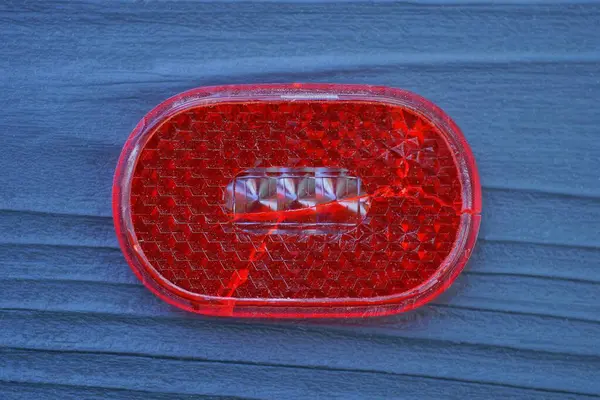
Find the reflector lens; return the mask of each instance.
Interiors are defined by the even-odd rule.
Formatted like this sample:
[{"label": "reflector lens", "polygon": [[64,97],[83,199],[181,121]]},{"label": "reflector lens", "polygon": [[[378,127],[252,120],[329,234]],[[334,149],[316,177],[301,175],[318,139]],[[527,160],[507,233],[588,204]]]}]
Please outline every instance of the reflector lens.
[{"label": "reflector lens", "polygon": [[172,304],[188,310],[213,315],[280,317],[347,317],[388,314],[409,310],[431,299],[449,286],[464,266],[475,243],[479,225],[480,187],[473,157],[459,129],[440,109],[422,98],[403,90],[355,85],[292,85],[202,87],[179,95],[158,106],[138,124],[124,148],[115,176],[114,195],[115,226],[124,252],[134,272],[154,292]]}]

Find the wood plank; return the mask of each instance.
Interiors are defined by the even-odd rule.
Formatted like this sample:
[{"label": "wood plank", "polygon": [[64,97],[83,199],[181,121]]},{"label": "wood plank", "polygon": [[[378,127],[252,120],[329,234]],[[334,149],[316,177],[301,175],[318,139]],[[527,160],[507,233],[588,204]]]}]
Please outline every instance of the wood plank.
[{"label": "wood plank", "polygon": [[[436,323],[449,316],[439,315],[434,318],[416,317],[414,322],[404,320],[395,325],[390,323],[389,329],[356,325],[347,327],[291,322],[287,323],[231,321],[185,316],[176,318],[154,317],[137,318],[120,316],[47,312],[3,311],[0,315],[0,342],[9,347],[45,350],[57,350],[168,357],[280,366],[302,366],[320,369],[336,369],[383,372],[459,380],[464,379],[485,383],[561,391],[595,394],[600,392],[600,382],[595,378],[600,365],[600,357],[588,354],[594,344],[588,344],[588,350],[569,355],[522,349],[522,345],[559,351],[576,351],[572,346],[558,347],[545,345],[549,335],[568,344],[575,339],[565,333],[565,323],[546,323],[543,332],[529,326],[540,323],[531,318],[512,317],[510,330],[516,331],[510,347],[496,347],[493,342],[509,343],[511,334],[501,327],[510,321],[506,318],[476,322],[471,318],[475,313],[457,315],[452,322],[466,331],[460,338],[455,334],[445,335],[442,341],[435,337],[436,325],[446,328],[453,325]],[[474,324],[491,331],[487,336],[491,345],[467,343],[481,338],[473,337]],[[591,336],[593,332],[571,325],[575,332]],[[531,346],[534,334],[538,334],[538,343]]]},{"label": "wood plank", "polygon": [[479,273],[519,275],[523,274],[533,276],[549,277],[559,279],[570,279],[600,283],[600,272],[598,268],[600,264],[600,249],[579,247],[547,245],[538,245],[507,241],[497,241],[480,239],[477,244],[466,270]]},{"label": "wood plank", "polygon": [[[203,396],[215,395],[269,399],[294,399],[407,398],[487,399],[493,396],[529,399],[557,399],[575,395],[572,393],[559,393],[543,390],[536,390],[446,379],[441,382],[435,378],[356,371],[321,369],[315,375],[313,368],[279,367],[267,365],[241,364],[197,361],[197,360],[104,354],[49,352],[3,349],[0,353],[0,379],[40,383],[51,381],[64,385],[84,385],[135,390],[199,394]],[[133,374],[137,379],[129,379]]]},{"label": "wood plank", "polygon": [[115,247],[76,246],[70,245],[46,245],[0,244],[0,276],[9,279],[73,280],[97,282],[138,284],[139,280],[135,277],[129,268],[120,249]]},{"label": "wood plank", "polygon": [[[600,350],[595,345],[600,334],[600,324],[592,320],[560,317],[554,317],[514,311],[492,311],[474,307],[439,305],[431,305],[414,312],[378,319],[327,321],[320,320],[303,322],[302,325],[335,329],[355,335],[394,337],[469,343],[479,345],[506,347],[519,349],[596,356],[600,355]],[[184,311],[173,309],[136,285],[127,290],[122,288],[110,287],[104,290],[105,295],[90,295],[84,292],[70,292],[65,297],[58,293],[46,294],[47,300],[43,297],[37,301],[29,301],[34,305],[31,310],[26,308],[13,299],[5,302],[15,307],[7,307],[6,310],[39,312],[56,310],[70,314],[72,306],[75,312],[72,318],[77,318],[78,312],[104,315],[105,313],[115,318],[135,316],[149,321],[160,317],[169,321],[188,317]],[[82,304],[76,306],[72,305],[78,301]],[[93,289],[100,290],[96,285]],[[66,298],[70,293],[72,298]],[[257,322],[250,320],[249,324]]]},{"label": "wood plank", "polygon": [[169,392],[162,393],[139,390],[133,390],[118,388],[95,387],[88,385],[63,385],[52,383],[44,383],[27,381],[18,378],[9,382],[4,382],[0,381],[0,398],[10,400],[28,400],[32,399],[57,400],[115,400],[119,399],[136,400],[194,400],[198,399],[203,400],[259,400],[248,397],[218,396],[205,396],[197,394],[185,394]]}]

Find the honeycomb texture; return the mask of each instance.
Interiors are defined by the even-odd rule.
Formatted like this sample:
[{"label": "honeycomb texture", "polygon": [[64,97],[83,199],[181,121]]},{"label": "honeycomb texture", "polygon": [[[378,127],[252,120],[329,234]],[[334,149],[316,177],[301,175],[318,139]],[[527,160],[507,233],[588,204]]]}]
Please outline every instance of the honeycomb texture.
[{"label": "honeycomb texture", "polygon": [[[429,280],[452,250],[459,229],[462,203],[459,173],[451,150],[437,129],[421,117],[399,106],[357,101],[274,101],[269,102],[222,103],[189,108],[166,120],[151,133],[137,160],[131,183],[131,215],[133,228],[141,249],[151,265],[166,279],[182,289],[202,295],[256,299],[288,298],[293,299],[365,298],[401,294]],[[227,186],[239,175],[251,168],[342,168],[361,180],[370,205],[364,219],[350,230],[325,234],[289,233],[275,229],[255,232],[239,229],[225,201]]]}]

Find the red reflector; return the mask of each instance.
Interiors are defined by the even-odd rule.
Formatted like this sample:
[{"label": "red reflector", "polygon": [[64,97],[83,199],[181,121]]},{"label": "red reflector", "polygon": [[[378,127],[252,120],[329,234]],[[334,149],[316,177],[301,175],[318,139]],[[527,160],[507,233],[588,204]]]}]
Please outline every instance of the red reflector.
[{"label": "red reflector", "polygon": [[141,120],[125,145],[116,172],[113,194],[114,215],[117,234],[130,266],[145,285],[164,300],[186,310],[213,315],[274,317],[350,317],[398,313],[422,305],[446,289],[462,270],[474,246],[480,223],[481,192],[474,158],[460,130],[441,109],[417,95],[398,89],[357,85],[285,84],[277,85],[249,85],[197,88],[164,101]]}]

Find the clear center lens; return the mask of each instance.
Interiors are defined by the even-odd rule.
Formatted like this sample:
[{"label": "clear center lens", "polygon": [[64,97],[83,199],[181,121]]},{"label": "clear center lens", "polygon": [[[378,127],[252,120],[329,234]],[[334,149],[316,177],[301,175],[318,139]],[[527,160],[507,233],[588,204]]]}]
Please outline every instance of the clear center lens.
[{"label": "clear center lens", "polygon": [[351,229],[359,224],[366,216],[370,203],[368,195],[364,190],[360,178],[349,175],[347,170],[336,168],[271,168],[251,168],[236,176],[227,187],[225,194],[225,203],[235,225],[250,233],[263,234],[267,233],[314,234],[320,233],[325,234],[340,233]]}]

